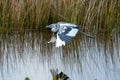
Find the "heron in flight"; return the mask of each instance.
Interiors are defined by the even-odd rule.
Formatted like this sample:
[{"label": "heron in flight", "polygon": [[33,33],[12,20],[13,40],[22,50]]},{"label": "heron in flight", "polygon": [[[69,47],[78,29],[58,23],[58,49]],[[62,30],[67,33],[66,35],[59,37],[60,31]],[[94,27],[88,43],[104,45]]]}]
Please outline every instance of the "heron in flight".
[{"label": "heron in flight", "polygon": [[[53,32],[52,37],[50,41],[47,43],[52,43],[50,42],[54,43],[55,42],[56,43],[56,47],[61,47],[63,44],[65,47],[65,42],[69,42],[72,38],[76,36],[76,35],[80,29],[81,28],[77,25],[71,23],[63,22],[59,22],[57,23],[51,24],[45,27],[47,28],[51,28],[52,32]],[[93,37],[85,33],[80,31],[81,33],[89,37]]]}]

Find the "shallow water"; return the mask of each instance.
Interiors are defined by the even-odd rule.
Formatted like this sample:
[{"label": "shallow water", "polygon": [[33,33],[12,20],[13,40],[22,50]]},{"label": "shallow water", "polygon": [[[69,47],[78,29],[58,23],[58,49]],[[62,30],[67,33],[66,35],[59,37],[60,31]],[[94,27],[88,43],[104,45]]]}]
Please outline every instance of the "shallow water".
[{"label": "shallow water", "polygon": [[97,36],[96,39],[91,39],[83,36],[78,33],[78,35],[70,42],[61,48],[55,48],[55,44],[49,44],[46,42],[50,40],[51,34],[48,33],[50,32],[40,32],[35,31],[31,32],[26,32],[23,34],[18,34],[0,35],[0,80],[24,80],[26,76],[30,78],[30,80],[52,80],[52,78],[51,74],[49,70],[54,68],[58,68],[60,72],[61,71],[62,71],[66,74],[73,80],[119,80],[120,78],[120,36],[118,35],[113,35],[115,36],[108,39],[106,39],[100,36]]}]

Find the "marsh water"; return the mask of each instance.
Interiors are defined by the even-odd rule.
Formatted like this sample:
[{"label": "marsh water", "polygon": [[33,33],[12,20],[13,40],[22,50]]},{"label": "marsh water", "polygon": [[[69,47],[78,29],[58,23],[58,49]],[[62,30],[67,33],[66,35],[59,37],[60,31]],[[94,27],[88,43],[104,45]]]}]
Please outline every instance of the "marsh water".
[{"label": "marsh water", "polygon": [[30,80],[52,80],[52,75],[51,77],[50,69],[57,69],[57,67],[59,71],[63,71],[66,74],[73,80],[120,80],[120,36],[116,33],[111,36],[99,35],[94,39],[88,38],[78,33],[75,38],[68,43],[64,46],[60,48],[56,48],[54,44],[50,44],[46,43],[50,40],[51,35],[52,34],[46,31],[34,31],[30,32],[26,32],[23,34],[16,33],[14,34],[1,34],[0,37],[0,80],[24,80],[26,76],[30,78]]}]

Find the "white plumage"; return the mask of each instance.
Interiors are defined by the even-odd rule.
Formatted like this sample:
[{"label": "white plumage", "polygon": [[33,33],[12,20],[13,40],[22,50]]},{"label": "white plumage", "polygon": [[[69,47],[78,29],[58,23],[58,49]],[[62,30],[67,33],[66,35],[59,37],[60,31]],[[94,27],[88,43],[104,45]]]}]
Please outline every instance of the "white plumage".
[{"label": "white plumage", "polygon": [[56,47],[61,47],[63,44],[65,47],[65,42],[67,42],[71,40],[75,35],[76,37],[77,32],[78,32],[80,27],[77,25],[65,22],[58,22],[58,23],[47,25],[49,26],[45,26],[48,28],[52,28],[50,29],[54,32],[53,33],[51,40],[47,43],[53,42],[51,43],[55,42],[56,43]]},{"label": "white plumage", "polygon": [[57,33],[56,45],[56,47],[59,47],[63,45],[65,46],[65,41],[61,40],[59,36],[58,35]]},{"label": "white plumage", "polygon": [[72,30],[68,32],[69,33],[65,35],[72,36],[73,36],[73,37],[77,34],[78,30],[79,29],[72,29]]}]

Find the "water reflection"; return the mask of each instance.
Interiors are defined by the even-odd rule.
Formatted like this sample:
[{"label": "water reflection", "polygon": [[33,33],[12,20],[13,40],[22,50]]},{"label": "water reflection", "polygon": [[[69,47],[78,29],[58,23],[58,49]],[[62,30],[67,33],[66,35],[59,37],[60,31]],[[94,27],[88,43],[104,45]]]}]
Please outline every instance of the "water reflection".
[{"label": "water reflection", "polygon": [[49,69],[53,68],[57,68],[67,74],[73,80],[119,80],[120,78],[120,51],[120,37],[119,35],[115,35],[115,36],[108,39],[105,39],[105,37],[100,36],[95,39],[90,39],[83,36],[78,33],[78,34],[71,42],[67,43],[65,47],[59,48],[55,48],[55,44],[47,44],[51,36],[52,35],[46,35],[46,33],[50,34],[48,33],[50,32],[40,32],[34,31],[32,32],[26,32],[23,34],[1,34],[0,37],[0,80],[24,80],[25,77],[29,77],[32,80],[51,80],[51,74],[49,70]]}]

